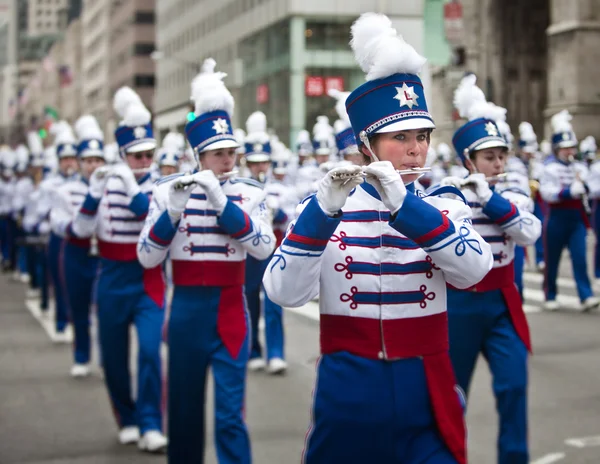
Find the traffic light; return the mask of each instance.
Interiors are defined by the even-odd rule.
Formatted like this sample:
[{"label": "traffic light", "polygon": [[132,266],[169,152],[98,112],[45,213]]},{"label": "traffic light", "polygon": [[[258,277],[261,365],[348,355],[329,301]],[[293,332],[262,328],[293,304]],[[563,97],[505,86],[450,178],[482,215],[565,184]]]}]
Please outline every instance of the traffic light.
[{"label": "traffic light", "polygon": [[48,133],[45,128],[40,128],[38,132],[41,139],[45,139],[48,135]]},{"label": "traffic light", "polygon": [[188,110],[187,117],[186,117],[188,122],[194,121],[196,118],[194,105],[190,104],[188,106]]}]

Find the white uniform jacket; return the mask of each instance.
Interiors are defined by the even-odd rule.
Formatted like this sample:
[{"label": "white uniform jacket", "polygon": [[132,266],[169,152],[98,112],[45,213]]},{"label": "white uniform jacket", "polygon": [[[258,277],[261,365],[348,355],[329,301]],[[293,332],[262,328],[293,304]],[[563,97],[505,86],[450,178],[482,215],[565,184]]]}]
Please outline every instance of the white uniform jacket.
[{"label": "white uniform jacket", "polygon": [[119,177],[113,176],[108,179],[104,193],[99,201],[87,194],[72,224],[70,232],[77,238],[89,238],[95,234],[98,241],[98,249],[100,257],[115,261],[137,261],[137,243],[146,218],[155,177],[151,174],[147,174],[137,181],[141,191],[132,198],[127,193],[123,182]]},{"label": "white uniform jacket", "polygon": [[583,182],[588,181],[588,168],[582,163],[577,162],[571,163],[564,163],[556,158],[545,164],[540,183],[540,193],[543,200],[549,203],[551,208],[554,206],[565,208],[581,209],[582,205],[581,199],[573,198],[570,192],[570,185],[578,178]]},{"label": "white uniform jacket", "polygon": [[471,226],[471,209],[463,202],[436,196],[421,197],[409,192],[396,216],[392,218],[373,187],[365,183],[352,192],[338,217],[329,217],[320,208],[315,196],[304,199],[302,212],[268,265],[263,282],[270,299],[283,306],[299,307],[320,294],[321,351],[326,354],[344,350],[369,359],[392,359],[444,352],[447,348],[446,283],[462,289],[473,286],[485,276],[493,265],[491,248]]},{"label": "white uniform jacket", "polygon": [[87,181],[82,178],[77,178],[66,182],[57,189],[54,194],[54,204],[50,213],[50,224],[52,232],[60,237],[65,238],[71,243],[75,244],[82,247],[89,248],[90,244],[89,238],[79,239],[72,233],[72,223],[81,207],[88,193],[89,185]]},{"label": "white uniform jacket", "polygon": [[14,194],[12,197],[11,213],[14,220],[22,220],[25,207],[31,195],[35,189],[32,179],[28,176],[18,178],[14,186]]},{"label": "white uniform jacket", "polygon": [[275,247],[275,240],[271,226],[271,216],[265,204],[266,193],[260,183],[244,178],[233,178],[221,183],[222,188],[228,198],[227,206],[219,217],[201,187],[195,188],[178,223],[174,226],[166,210],[170,186],[181,174],[175,174],[159,181],[155,186],[148,216],[138,242],[137,256],[143,267],[150,268],[164,262],[168,252],[172,263],[174,285],[232,286],[244,284],[246,252],[260,261],[269,258]]}]

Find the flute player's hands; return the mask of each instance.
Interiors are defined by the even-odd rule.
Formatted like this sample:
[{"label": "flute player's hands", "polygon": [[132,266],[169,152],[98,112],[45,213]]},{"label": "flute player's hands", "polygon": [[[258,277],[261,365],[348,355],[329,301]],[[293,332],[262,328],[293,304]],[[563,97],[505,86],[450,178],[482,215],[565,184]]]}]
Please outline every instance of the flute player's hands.
[{"label": "flute player's hands", "polygon": [[339,212],[344,205],[349,194],[355,187],[363,183],[362,170],[361,166],[345,166],[330,170],[320,181],[318,185],[316,197],[318,203],[321,209],[329,216],[333,216]]},{"label": "flute player's hands", "polygon": [[367,178],[367,182],[375,187],[380,196],[383,203],[388,208],[392,215],[396,213],[401,207],[407,194],[407,190],[401,177],[390,161],[378,161],[370,164],[364,168]]}]

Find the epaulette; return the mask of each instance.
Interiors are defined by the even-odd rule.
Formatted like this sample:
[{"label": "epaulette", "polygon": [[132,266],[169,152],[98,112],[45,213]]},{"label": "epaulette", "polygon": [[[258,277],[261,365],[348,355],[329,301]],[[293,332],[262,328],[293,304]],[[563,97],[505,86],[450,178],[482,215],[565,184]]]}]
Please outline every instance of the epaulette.
[{"label": "epaulette", "polygon": [[241,177],[237,177],[235,178],[231,178],[230,181],[233,184],[239,183],[243,183],[249,185],[259,188],[264,191],[264,184],[261,183],[255,180],[250,178]]},{"label": "epaulette", "polygon": [[458,196],[467,206],[468,203],[462,192],[457,188],[453,186],[443,186],[435,188],[437,186],[434,186],[427,190],[425,198],[429,197],[438,196],[446,194],[452,194]]},{"label": "epaulette", "polygon": [[186,174],[184,173],[177,173],[161,178],[159,178],[155,183],[156,185],[160,185],[166,182],[182,176]]}]

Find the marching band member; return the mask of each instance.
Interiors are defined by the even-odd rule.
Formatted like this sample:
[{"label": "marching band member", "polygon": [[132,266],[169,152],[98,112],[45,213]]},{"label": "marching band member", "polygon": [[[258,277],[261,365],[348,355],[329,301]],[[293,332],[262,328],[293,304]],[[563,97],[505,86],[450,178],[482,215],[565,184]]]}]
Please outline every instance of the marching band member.
[{"label": "marching band member", "polygon": [[586,241],[588,219],[586,210],[589,188],[586,184],[588,172],[586,165],[573,161],[577,151],[577,140],[570,122],[572,117],[566,109],[551,117],[553,132],[552,141],[555,157],[545,165],[540,181],[540,192],[542,199],[548,203],[549,210],[544,222],[545,252],[545,263],[544,288],[546,300],[543,307],[551,311],[559,309],[560,305],[556,299],[558,270],[562,252],[565,247],[569,248],[577,290],[584,312],[600,306],[600,299],[594,296],[587,272]]},{"label": "marching band member", "polygon": [[14,194],[12,197],[11,212],[11,218],[15,233],[15,246],[16,255],[15,259],[16,265],[15,272],[13,275],[13,280],[18,280],[24,283],[30,283],[30,277],[28,273],[27,261],[28,250],[24,243],[25,235],[23,229],[23,213],[29,196],[34,190],[34,184],[31,176],[29,172],[29,152],[25,145],[21,144],[15,149],[16,156]]},{"label": "marching band member", "polygon": [[596,160],[597,150],[596,139],[592,136],[588,136],[580,143],[580,150],[586,160],[591,160],[590,173],[588,181],[588,185],[590,190],[590,197],[593,201],[592,214],[592,221],[596,238],[594,265],[594,275],[596,279],[600,278],[600,213],[599,209],[600,201],[600,160]]},{"label": "marching band member", "polygon": [[[120,430],[118,439],[122,444],[137,443],[141,450],[155,452],[165,448],[168,440],[162,435],[161,388],[161,364],[160,357],[161,329],[164,318],[164,282],[160,266],[144,269],[137,260],[137,242],[148,211],[150,194],[154,180],[150,172],[157,141],[153,137],[150,113],[143,105],[138,95],[127,86],[117,91],[114,98],[114,109],[123,120],[114,132],[124,163],[98,168],[91,177],[89,191],[72,225],[72,233],[78,238],[89,238],[96,232],[100,259],[100,269],[97,280],[97,311],[101,356],[106,384]],[[136,326],[138,339],[137,400],[132,400],[129,367],[129,330],[132,324]],[[92,139],[88,144],[98,149],[98,143]]]},{"label": "marching band member", "polygon": [[[58,188],[73,177],[78,169],[75,144],[64,144],[61,151],[56,150],[49,156],[56,156],[58,160],[58,172],[54,175],[50,175],[40,183],[40,197],[37,207],[37,214],[41,220],[48,221],[51,210],[56,200],[55,194]],[[60,255],[63,244],[62,237],[50,230],[50,234],[47,249],[47,259],[49,272],[54,290],[55,322],[55,330],[54,341],[61,342],[67,341],[65,329],[68,324],[68,312],[67,303],[64,293],[65,289],[60,276]],[[71,128],[66,121],[58,121],[51,126],[50,131],[55,136],[54,145],[59,144],[60,140],[57,141],[59,134]]]},{"label": "marching band member", "polygon": [[2,271],[14,271],[16,264],[15,259],[16,253],[14,240],[15,236],[15,225],[11,216],[14,191],[16,181],[14,171],[17,161],[17,156],[14,150],[7,146],[3,146],[0,152],[1,159],[0,186],[1,184],[0,213],[1,230],[0,244],[2,248]]},{"label": "marching band member", "polygon": [[304,463],[420,462],[418,463],[466,463],[463,411],[447,351],[446,282],[463,289],[478,283],[493,265],[490,248],[471,226],[471,211],[463,202],[434,196],[424,197],[413,194],[413,183],[419,174],[400,175],[395,169],[412,170],[424,165],[434,123],[428,111],[422,84],[417,74],[425,61],[391,26],[391,21],[385,16],[367,12],[352,25],[352,49],[368,80],[346,99],[346,108],[368,165],[335,168],[320,181],[317,193],[302,202],[303,209],[270,263],[263,281],[269,297],[283,306],[299,307],[319,294],[321,355],[318,365],[311,427],[307,436]]},{"label": "marching band member", "polygon": [[519,294],[515,285],[514,269],[515,245],[528,246],[534,243],[541,233],[541,222],[529,212],[533,209],[529,195],[505,183],[505,188],[490,186],[487,179],[502,175],[508,156],[508,142],[496,122],[495,113],[499,107],[487,105],[482,91],[475,85],[476,77],[472,74],[463,78],[455,93],[454,102],[461,116],[469,120],[454,133],[453,143],[460,159],[471,174],[466,178],[448,177],[440,185],[451,185],[461,189],[473,212],[473,226],[491,247],[494,258],[493,268],[484,279],[472,287],[457,289],[450,285],[448,289],[448,313],[451,357],[459,384],[468,395],[471,380],[479,354],[483,353],[489,365],[493,379],[493,386],[499,418],[498,464],[525,464],[529,463],[527,437],[527,353],[531,348],[529,330]]},{"label": "marching band member", "polygon": [[161,177],[166,177],[179,172],[179,165],[183,149],[185,148],[185,142],[181,133],[170,132],[165,135],[161,149],[158,150],[158,164]]},{"label": "marching band member", "polygon": [[214,72],[215,60],[207,59],[201,73],[192,81],[192,97],[195,103],[196,118],[186,125],[185,133],[194,151],[197,164],[201,164],[204,170],[193,174],[172,176],[159,181],[154,190],[151,208],[138,244],[138,258],[144,267],[151,268],[163,262],[168,252],[172,261],[174,290],[168,327],[169,358],[168,375],[168,424],[169,436],[168,459],[171,464],[204,462],[205,387],[208,367],[212,369],[215,385],[215,430],[217,455],[220,463],[251,463],[249,438],[243,416],[246,369],[249,351],[248,322],[243,293],[245,260],[248,253],[260,260],[270,256],[275,246],[262,185],[252,180],[239,178],[222,179],[234,170],[237,144],[232,132],[230,119],[234,104],[233,97],[223,83],[224,73]]},{"label": "marching band member", "polygon": [[103,149],[103,134],[94,116],[83,116],[77,120],[75,125],[79,142],[77,143],[71,127],[65,123],[56,134],[55,142],[59,158],[75,149],[80,169],[80,174],[59,187],[54,196],[54,205],[51,210],[50,219],[52,233],[64,240],[62,247],[62,259],[60,263],[62,270],[60,277],[66,291],[66,301],[74,331],[73,350],[74,363],[71,368],[70,375],[75,378],[87,377],[90,373],[91,346],[90,321],[93,287],[98,267],[97,251],[92,247],[90,238],[79,238],[73,233],[72,222],[89,192],[91,174],[98,168],[105,164]]},{"label": "marching band member", "polygon": [[[272,374],[283,373],[287,368],[287,364],[284,359],[284,346],[283,312],[281,306],[274,303],[265,294],[264,303],[264,308],[261,307],[262,280],[266,267],[270,260],[270,256],[265,259],[257,259],[249,256],[246,261],[245,293],[249,311],[251,326],[251,347],[248,368],[253,371],[267,368],[268,372]],[[251,114],[248,118],[246,124],[247,133],[244,145],[246,165],[252,179],[264,186],[266,195],[266,204],[272,213],[273,219],[273,228],[280,230],[287,226],[288,216],[280,206],[279,194],[284,187],[267,179],[271,166],[271,158],[272,148],[270,138],[267,132],[267,123],[265,114],[258,111]],[[265,315],[266,363],[265,361],[259,335],[259,324],[261,313]]]}]

